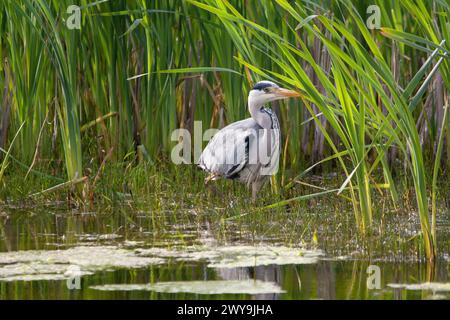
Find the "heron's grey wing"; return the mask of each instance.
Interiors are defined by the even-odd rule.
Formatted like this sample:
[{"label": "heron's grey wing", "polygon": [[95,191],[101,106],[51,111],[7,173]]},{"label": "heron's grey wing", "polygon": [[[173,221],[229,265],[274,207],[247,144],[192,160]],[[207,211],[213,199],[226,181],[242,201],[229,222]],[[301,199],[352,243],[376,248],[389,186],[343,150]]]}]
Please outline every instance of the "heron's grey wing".
[{"label": "heron's grey wing", "polygon": [[248,162],[250,141],[256,130],[258,130],[259,126],[253,119],[249,118],[244,120],[233,123],[216,133],[204,150],[199,160],[199,166],[204,170],[212,173],[216,175],[228,178],[232,178],[238,174],[245,166]]}]

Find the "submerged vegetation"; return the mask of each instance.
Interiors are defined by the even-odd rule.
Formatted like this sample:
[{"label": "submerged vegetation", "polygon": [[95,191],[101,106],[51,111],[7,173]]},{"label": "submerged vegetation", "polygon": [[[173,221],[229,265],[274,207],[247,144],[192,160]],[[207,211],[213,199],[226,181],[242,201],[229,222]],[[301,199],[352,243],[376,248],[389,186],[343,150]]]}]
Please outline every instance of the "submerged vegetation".
[{"label": "submerged vegetation", "polygon": [[[309,2],[291,1],[184,0],[85,1],[4,0],[0,5],[0,200],[41,198],[48,194],[65,199],[62,190],[72,189],[76,201],[91,203],[155,195],[150,200],[157,207],[163,203],[162,196],[181,201],[192,201],[185,207],[207,206],[201,173],[169,164],[172,147],[178,142],[172,133],[177,127],[193,131],[195,121],[201,121],[205,130],[247,117],[246,96],[251,84],[262,79],[269,79],[301,92],[302,99],[274,106],[282,121],[283,137],[281,169],[265,192],[259,214],[269,210],[284,210],[285,205],[296,206],[322,195],[330,195],[351,205],[360,239],[370,238],[375,227],[381,227],[384,215],[395,215],[399,206],[419,213],[423,255],[434,261],[438,244],[436,229],[437,214],[441,212],[445,220],[449,220],[450,168],[449,92],[450,88],[450,2],[446,0],[373,1],[379,10],[380,25],[369,30],[367,22],[372,16],[363,0],[356,5],[348,0]],[[69,27],[78,12],[66,10],[75,3],[80,6],[80,28]],[[177,192],[188,180],[192,189],[189,196],[177,197]],[[233,198],[212,198],[223,205],[231,205]],[[244,208],[246,202],[239,191],[233,194]],[[240,188],[224,182],[221,190]],[[333,176],[317,182],[316,175]],[[231,209],[238,217],[244,213]]]}]

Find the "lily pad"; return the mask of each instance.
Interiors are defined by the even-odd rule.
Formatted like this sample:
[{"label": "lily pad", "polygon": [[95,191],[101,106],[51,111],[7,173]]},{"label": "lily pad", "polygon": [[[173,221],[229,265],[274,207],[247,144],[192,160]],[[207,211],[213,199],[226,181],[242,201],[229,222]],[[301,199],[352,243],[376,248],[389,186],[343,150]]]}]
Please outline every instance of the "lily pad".
[{"label": "lily pad", "polygon": [[259,294],[282,293],[284,292],[278,285],[272,282],[268,282],[257,280],[239,280],[226,281],[218,280],[216,281],[185,281],[163,282],[159,282],[152,284],[114,284],[95,286],[91,286],[90,289],[105,291],[151,291],[163,293],[183,293],[206,294],[212,295],[217,294]]}]

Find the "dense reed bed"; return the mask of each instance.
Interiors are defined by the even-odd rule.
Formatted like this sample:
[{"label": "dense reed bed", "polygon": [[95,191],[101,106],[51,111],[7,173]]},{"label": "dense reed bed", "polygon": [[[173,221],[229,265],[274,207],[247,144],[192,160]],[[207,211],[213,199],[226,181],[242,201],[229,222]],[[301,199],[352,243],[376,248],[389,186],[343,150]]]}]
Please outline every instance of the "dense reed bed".
[{"label": "dense reed bed", "polygon": [[[194,121],[202,121],[203,128],[220,127],[247,116],[246,97],[249,88],[256,80],[269,79],[302,92],[302,100],[274,107],[281,117],[283,130],[282,169],[272,181],[272,193],[284,194],[310,172],[325,174],[337,172],[342,178],[338,187],[296,195],[270,202],[272,208],[330,193],[350,200],[361,235],[371,232],[374,193],[391,198],[391,207],[396,207],[404,191],[411,187],[414,191],[415,206],[420,215],[424,252],[432,261],[436,253],[436,202],[449,196],[450,135],[448,109],[450,82],[450,4],[449,0],[419,1],[373,1],[380,11],[380,25],[370,30],[366,22],[372,16],[363,0],[354,5],[351,1],[288,1],[186,0],[84,1],[4,0],[0,4],[0,185],[7,189],[8,178],[20,176],[25,183],[30,176],[47,181],[49,187],[76,183],[83,195],[83,184],[93,186],[99,181],[106,166],[128,168],[139,162],[152,166],[169,159],[171,149],[178,142],[171,135],[176,128],[184,128],[193,131]],[[77,11],[66,10],[75,3],[81,7],[79,29],[69,27]]]}]

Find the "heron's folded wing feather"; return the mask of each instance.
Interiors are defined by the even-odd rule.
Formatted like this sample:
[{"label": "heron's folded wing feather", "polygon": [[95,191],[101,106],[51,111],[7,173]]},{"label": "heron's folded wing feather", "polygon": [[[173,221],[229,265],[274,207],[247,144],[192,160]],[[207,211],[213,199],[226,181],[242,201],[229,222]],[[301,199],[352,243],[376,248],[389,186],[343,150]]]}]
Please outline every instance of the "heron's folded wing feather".
[{"label": "heron's folded wing feather", "polygon": [[246,119],[232,124],[224,128],[215,134],[204,150],[199,160],[199,166],[204,170],[227,177],[231,177],[241,171],[248,161],[248,157],[249,145],[251,137],[258,128],[258,124],[252,119]]}]

